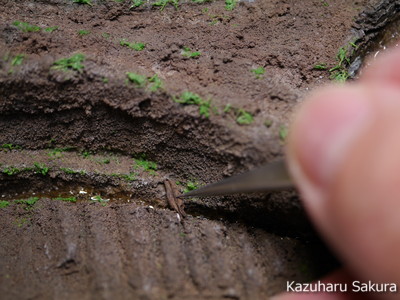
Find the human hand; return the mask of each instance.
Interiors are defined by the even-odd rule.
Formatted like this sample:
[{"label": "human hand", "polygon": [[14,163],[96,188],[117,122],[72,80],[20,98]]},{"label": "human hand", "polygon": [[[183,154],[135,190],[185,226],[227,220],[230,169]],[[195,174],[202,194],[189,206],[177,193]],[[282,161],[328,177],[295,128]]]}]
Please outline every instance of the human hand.
[{"label": "human hand", "polygon": [[[400,284],[400,96],[400,50],[396,49],[382,57],[366,70],[360,80],[355,83],[324,88],[313,95],[302,105],[294,121],[288,141],[288,163],[307,210],[322,235],[342,262],[345,268],[325,280],[337,282],[349,282],[350,291],[352,279],[368,282]],[[314,299],[354,299],[356,294],[318,294],[304,295],[292,293],[277,296],[281,299]],[[378,295],[388,298],[399,298],[397,293],[382,293]],[[362,297],[367,295],[357,294]]]}]

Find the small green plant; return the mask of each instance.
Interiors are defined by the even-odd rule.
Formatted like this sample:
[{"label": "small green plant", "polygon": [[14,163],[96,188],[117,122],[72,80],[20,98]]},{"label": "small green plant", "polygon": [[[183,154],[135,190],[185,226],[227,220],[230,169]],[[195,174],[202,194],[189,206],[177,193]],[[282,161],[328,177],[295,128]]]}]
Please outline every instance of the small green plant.
[{"label": "small green plant", "polygon": [[43,29],[46,33],[47,32],[51,33],[56,30],[58,30],[59,27],[57,26],[50,26],[52,27],[47,27]]},{"label": "small green plant", "polygon": [[0,148],[2,148],[2,149],[10,151],[16,149],[21,149],[21,147],[17,145],[9,144],[2,144]]},{"label": "small green plant", "polygon": [[168,4],[170,4],[174,6],[177,11],[179,7],[179,0],[158,0],[152,4],[153,6],[160,7],[161,12]]},{"label": "small green plant", "polygon": [[89,158],[92,154],[90,151],[84,150],[81,154],[83,158]]},{"label": "small green plant", "polygon": [[130,9],[140,7],[144,2],[144,0],[131,0],[132,4],[130,7]]},{"label": "small green plant", "polygon": [[34,169],[36,173],[39,173],[43,175],[43,176],[47,175],[50,169],[46,165],[42,163],[34,162]]},{"label": "small green plant", "polygon": [[125,39],[121,39],[120,41],[120,45],[123,46],[125,46],[132,49],[136,51],[141,51],[145,48],[145,44],[140,42],[136,43],[129,42]]},{"label": "small green plant", "polygon": [[177,103],[189,105],[197,105],[199,108],[199,114],[204,116],[209,119],[211,107],[211,100],[205,100],[195,93],[187,91],[184,91],[179,98],[174,97],[173,100]]},{"label": "small green plant", "polygon": [[103,83],[108,83],[109,81],[110,80],[106,77],[105,76],[102,80]]},{"label": "small green plant", "polygon": [[29,207],[34,205],[39,199],[39,197],[31,197],[27,199],[14,200],[16,201],[13,201],[17,204],[23,204]]},{"label": "small green plant", "polygon": [[14,223],[18,226],[17,227],[21,228],[22,227],[26,224],[29,223],[30,220],[27,218],[17,218]]},{"label": "small green plant", "polygon": [[9,167],[4,168],[2,172],[5,174],[10,176],[15,175],[21,172],[21,170],[13,166],[9,166]]},{"label": "small green plant", "polygon": [[141,157],[137,158],[134,159],[135,165],[134,163],[134,168],[137,169],[141,169],[147,172],[152,175],[155,175],[157,170],[157,163],[152,161],[146,160],[145,156],[143,154]]},{"label": "small green plant", "polygon": [[32,25],[26,22],[14,21],[12,24],[22,31],[25,32],[37,32],[41,30],[40,26]]},{"label": "small green plant", "polygon": [[198,58],[201,54],[201,52],[195,51],[197,52],[192,52],[190,48],[184,46],[181,53],[182,55],[183,56],[189,58]]},{"label": "small green plant", "polygon": [[[348,56],[348,51],[345,47],[341,47],[338,52],[336,56],[337,61],[338,61],[337,65],[330,69],[329,72],[331,74],[330,77],[332,79],[339,82],[345,82],[349,77],[349,75],[346,67],[350,65],[350,59]],[[357,47],[353,42],[354,46]]]},{"label": "small green plant", "polygon": [[261,66],[257,68],[251,70],[252,73],[254,73],[257,79],[261,78],[262,76],[265,72],[265,68]]},{"label": "small green plant", "polygon": [[267,126],[265,127],[270,128],[272,126],[273,122],[272,120],[267,120],[264,122],[264,126]]},{"label": "small green plant", "polygon": [[18,54],[12,59],[11,64],[13,66],[17,66],[21,65],[25,57],[25,54]]},{"label": "small green plant", "polygon": [[86,30],[79,30],[78,33],[78,35],[82,36],[90,34],[90,31]]},{"label": "small green plant", "polygon": [[104,33],[106,32],[102,33],[102,36],[106,39],[110,38],[111,35],[108,33]]},{"label": "small green plant", "polygon": [[82,54],[75,54],[69,58],[65,58],[55,61],[53,65],[54,65],[53,68],[58,70],[62,70],[66,71],[71,69],[76,71],[81,72],[84,67],[83,62],[85,60],[85,56]]},{"label": "small green plant", "polygon": [[137,174],[133,172],[132,172],[128,174],[122,174],[122,176],[121,177],[127,181],[133,181],[137,180]]},{"label": "small green plant", "polygon": [[327,1],[321,0],[322,5],[326,7],[330,6],[329,5],[329,3]]},{"label": "small green plant", "polygon": [[59,197],[61,196],[54,198],[52,199],[54,200],[68,202],[76,203],[77,199],[76,197]]},{"label": "small green plant", "polygon": [[133,83],[137,86],[140,87],[144,87],[146,83],[147,79],[145,76],[137,74],[138,73],[128,72],[126,74],[128,78],[129,81]]},{"label": "small green plant", "polygon": [[319,63],[321,64],[317,64],[313,66],[313,69],[316,70],[327,70],[328,68],[326,63]]},{"label": "small green plant", "polygon": [[92,196],[91,199],[92,201],[97,202],[102,204],[102,206],[106,206],[107,202],[109,202],[109,199],[105,199],[103,198],[99,195],[94,195],[96,196]]},{"label": "small green plant", "polygon": [[279,136],[282,141],[285,141],[288,135],[288,129],[284,126],[282,125],[279,130]]},{"label": "small green plant", "polygon": [[5,208],[9,206],[10,204],[10,202],[8,201],[0,201],[0,209],[3,208]]},{"label": "small green plant", "polygon": [[233,10],[236,7],[238,0],[225,0],[225,9],[231,11],[229,10]]},{"label": "small green plant", "polygon": [[247,125],[251,124],[254,120],[254,118],[251,113],[244,110],[245,109],[240,109],[237,111],[237,115],[236,122],[241,125]]},{"label": "small green plant", "polygon": [[150,91],[154,92],[161,88],[163,84],[161,80],[158,76],[157,74],[154,75],[148,78],[148,82],[150,83],[149,87],[148,87]]},{"label": "small green plant", "polygon": [[75,169],[61,167],[60,170],[67,174],[72,174],[70,175],[74,174],[78,174],[81,172],[79,171],[73,170]]},{"label": "small green plant", "polygon": [[91,0],[73,0],[74,3],[82,4],[86,4],[92,6],[93,6],[91,2]]},{"label": "small green plant", "polygon": [[188,181],[185,186],[185,187],[183,191],[183,193],[186,193],[196,189],[199,187],[199,183],[196,181]]}]

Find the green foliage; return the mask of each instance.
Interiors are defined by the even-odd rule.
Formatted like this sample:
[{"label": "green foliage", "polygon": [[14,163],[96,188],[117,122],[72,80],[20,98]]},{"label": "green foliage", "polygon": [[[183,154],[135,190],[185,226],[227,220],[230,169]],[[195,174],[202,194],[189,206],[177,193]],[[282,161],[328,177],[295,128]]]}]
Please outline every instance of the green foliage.
[{"label": "green foliage", "polygon": [[146,46],[145,43],[137,42],[139,43],[133,43],[129,42],[125,39],[121,39],[120,41],[120,45],[123,46],[125,46],[132,49],[136,51],[142,51],[145,47]]},{"label": "green foliage", "polygon": [[102,33],[102,36],[106,39],[110,38],[111,35],[108,33],[104,33],[106,32]]},{"label": "green foliage", "polygon": [[57,197],[52,199],[54,200],[68,202],[76,203],[77,199],[76,197]]},{"label": "green foliage", "polygon": [[225,0],[225,9],[228,10],[232,10],[236,7],[238,0]]},{"label": "green foliage", "polygon": [[252,114],[242,109],[239,109],[237,113],[237,115],[236,122],[241,125],[247,125],[251,124],[254,120]]},{"label": "green foliage", "polygon": [[17,66],[21,65],[25,57],[25,54],[18,54],[12,59],[11,64],[13,66]]},{"label": "green foliage", "polygon": [[[336,81],[340,82],[344,82],[349,78],[349,74],[348,73],[347,68],[350,64],[350,59],[348,56],[348,51],[345,47],[341,47],[338,52],[336,56],[337,61],[338,61],[337,65],[332,68],[328,71],[331,73],[330,78]],[[351,46],[351,44],[355,45],[351,47],[357,47],[354,43],[350,43]]]},{"label": "green foliage", "polygon": [[13,201],[17,204],[23,204],[27,206],[33,206],[39,199],[39,197],[31,197],[27,199],[14,200],[16,201]]},{"label": "green foliage", "polygon": [[9,206],[10,204],[10,202],[6,201],[0,201],[0,209],[3,208],[5,208]]},{"label": "green foliage", "polygon": [[74,3],[82,4],[86,4],[92,6],[93,6],[91,2],[91,0],[73,0]]},{"label": "green foliage", "polygon": [[168,4],[170,4],[174,6],[177,11],[179,7],[179,0],[158,0],[152,4],[153,6],[160,7],[161,12]]},{"label": "green foliage", "polygon": [[34,169],[36,173],[39,173],[43,175],[43,176],[47,175],[50,169],[44,164],[42,163],[34,162]]},{"label": "green foliage", "polygon": [[251,72],[255,74],[257,79],[261,78],[262,76],[265,72],[265,68],[261,66],[257,68],[251,70]]},{"label": "green foliage", "polygon": [[183,56],[189,58],[198,58],[201,54],[200,52],[196,51],[197,52],[192,52],[190,48],[184,46],[181,53],[182,55]]},{"label": "green foliage", "polygon": [[322,5],[326,7],[330,6],[329,5],[329,3],[327,1],[321,0]]},{"label": "green foliage", "polygon": [[79,30],[78,33],[78,35],[82,36],[90,34],[90,31],[86,30]]},{"label": "green foliage", "polygon": [[174,101],[181,104],[193,105],[197,105],[199,108],[199,114],[204,116],[209,119],[211,107],[211,100],[205,100],[201,98],[198,94],[187,91],[184,91],[179,98],[174,97]]},{"label": "green foliage", "polygon": [[84,150],[86,151],[84,151],[80,154],[84,157],[82,158],[87,158],[91,156],[92,155],[90,151]]},{"label": "green foliage", "polygon": [[157,74],[156,74],[151,77],[148,77],[148,82],[150,82],[149,89],[150,91],[154,92],[161,88],[163,84],[161,80],[158,76]]},{"label": "green foliage", "polygon": [[234,107],[230,104],[228,104],[224,107],[223,112],[225,113],[229,113],[233,108]]},{"label": "green foliage", "polygon": [[69,168],[67,168],[61,167],[60,170],[67,174],[79,174],[83,171],[79,171]]},{"label": "green foliage", "polygon": [[56,26],[50,26],[52,27],[47,27],[43,29],[45,32],[50,32],[50,33],[58,29],[60,27]]},{"label": "green foliage", "polygon": [[144,2],[144,0],[131,0],[132,4],[130,7],[130,9],[140,7]]},{"label": "green foliage", "polygon": [[52,68],[66,71],[71,69],[76,71],[81,72],[84,67],[85,66],[81,63],[85,60],[85,56],[82,54],[75,54],[69,58],[65,58],[55,61],[53,65],[54,65]]},{"label": "green foliage", "polygon": [[144,87],[146,83],[147,79],[145,76],[137,74],[138,73],[128,72],[126,74],[128,78],[129,81],[133,83],[137,86],[140,87]]},{"label": "green foliage", "polygon": [[328,68],[326,63],[322,63],[314,65],[313,69],[316,70],[327,70],[327,68]]},{"label": "green foliage", "polygon": [[155,175],[155,173],[157,170],[157,163],[155,162],[146,160],[145,156],[142,155],[140,158],[135,158],[134,161],[135,163],[134,168],[137,169],[141,169],[153,175]]},{"label": "green foliage", "polygon": [[188,181],[186,184],[184,189],[183,192],[184,193],[191,192],[189,191],[195,190],[199,187],[199,183],[196,181]]},{"label": "green foliage", "polygon": [[99,195],[94,195],[96,196],[91,197],[91,200],[95,202],[101,203],[103,205],[101,206],[106,206],[107,202],[109,202],[109,199],[105,199],[103,198]]},{"label": "green foliage", "polygon": [[5,149],[3,150],[8,150],[10,151],[16,149],[21,149],[21,147],[17,145],[9,144],[2,144],[0,148]]},{"label": "green foliage", "polygon": [[64,155],[62,153],[64,152],[71,151],[75,148],[72,147],[66,147],[62,148],[58,148],[50,149],[47,154],[48,154],[49,157],[54,158],[60,158]]},{"label": "green foliage", "polygon": [[1,171],[5,174],[10,176],[15,175],[21,172],[21,170],[13,166],[10,166],[5,168]]},{"label": "green foliage", "polygon": [[156,73],[154,76],[148,77],[131,72],[126,72],[129,81],[133,83],[138,87],[142,88],[146,86],[151,92],[154,92],[161,88],[162,88],[163,84],[161,80]]},{"label": "green foliage", "polygon": [[279,136],[282,141],[285,141],[288,135],[288,129],[284,126],[282,125],[279,130]]},{"label": "green foliage", "polygon": [[330,78],[338,82],[344,83],[345,82],[346,82],[349,77],[348,71],[341,69],[343,70],[339,70],[333,73]]},{"label": "green foliage", "polygon": [[265,127],[270,128],[272,126],[273,122],[272,120],[267,120],[264,122],[264,126],[267,126]]},{"label": "green foliage", "polygon": [[137,174],[133,172],[132,172],[128,174],[122,174],[121,177],[122,178],[128,181],[133,181],[137,180]]},{"label": "green foliage", "polygon": [[41,30],[42,29],[38,26],[29,24],[29,23],[17,21],[14,21],[12,24],[22,31],[25,32],[37,32]]}]

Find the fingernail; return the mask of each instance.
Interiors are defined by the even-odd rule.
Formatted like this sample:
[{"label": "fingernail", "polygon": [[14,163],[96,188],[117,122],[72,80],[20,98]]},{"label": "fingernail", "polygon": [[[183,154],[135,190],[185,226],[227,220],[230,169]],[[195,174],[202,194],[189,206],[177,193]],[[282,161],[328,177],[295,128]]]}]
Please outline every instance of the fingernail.
[{"label": "fingernail", "polygon": [[289,139],[289,164],[295,180],[303,181],[307,181],[311,188],[320,190],[326,188],[331,182],[337,169],[338,169],[346,154],[351,147],[364,130],[371,119],[372,113],[372,108],[368,100],[368,96],[366,92],[360,88],[347,86],[348,87],[336,87],[324,90],[312,96],[310,100],[306,102],[300,110],[293,125]]}]

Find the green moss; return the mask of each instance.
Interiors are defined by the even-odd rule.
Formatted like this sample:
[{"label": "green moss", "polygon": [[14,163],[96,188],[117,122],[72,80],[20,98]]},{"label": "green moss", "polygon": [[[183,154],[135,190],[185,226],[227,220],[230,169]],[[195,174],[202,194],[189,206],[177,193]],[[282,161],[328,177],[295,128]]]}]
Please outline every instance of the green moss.
[{"label": "green moss", "polygon": [[225,9],[228,10],[232,10],[236,7],[238,0],[225,0]]},{"label": "green moss", "polygon": [[49,27],[42,29],[46,32],[50,32],[50,33],[56,30],[58,30],[59,27],[57,26],[51,26],[53,27]]},{"label": "green moss", "polygon": [[21,199],[13,201],[17,204],[23,204],[27,206],[33,206],[39,199],[39,197],[31,197],[27,199]]},{"label": "green moss", "polygon": [[200,184],[196,181],[188,181],[185,185],[185,187],[183,191],[185,193],[190,192],[190,191],[198,189],[199,185]]},{"label": "green moss", "polygon": [[284,126],[282,125],[279,130],[279,136],[282,141],[285,141],[288,135],[288,129]]},{"label": "green moss", "polygon": [[41,30],[42,29],[38,26],[29,24],[30,23],[18,21],[14,21],[12,24],[22,31],[25,32],[37,32]]},{"label": "green moss", "polygon": [[79,30],[78,33],[78,35],[82,36],[90,34],[90,31],[86,30]]},{"label": "green moss", "polygon": [[128,72],[126,74],[128,78],[129,81],[133,83],[137,86],[140,87],[144,87],[147,81],[147,78],[145,76],[137,74],[138,73]]},{"label": "green moss", "polygon": [[47,175],[50,169],[50,168],[46,166],[46,165],[42,163],[34,162],[34,170],[35,172],[43,175],[43,176]]},{"label": "green moss", "polygon": [[326,63],[322,63],[314,65],[313,69],[316,70],[327,70],[328,68]]},{"label": "green moss", "polygon": [[183,56],[189,58],[198,58],[201,54],[201,52],[195,51],[196,52],[190,51],[192,50],[188,47],[186,47],[184,46],[181,53],[182,55]]},{"label": "green moss", "polygon": [[10,176],[15,175],[21,172],[21,170],[13,166],[9,166],[5,168],[1,171],[5,174]]},{"label": "green moss", "polygon": [[137,42],[138,43],[133,42],[129,42],[125,39],[121,39],[120,41],[120,45],[123,46],[125,46],[132,49],[136,51],[142,51],[145,47],[146,46],[145,43]]},{"label": "green moss", "polygon": [[241,125],[247,125],[251,124],[254,120],[254,119],[251,113],[246,111],[242,109],[239,109],[237,115],[236,122]]},{"label": "green moss", "polygon": [[91,0],[73,0],[73,3],[84,4],[91,6],[93,6],[91,2]]},{"label": "green moss", "polygon": [[54,200],[68,202],[76,203],[77,199],[76,197],[57,197],[52,199]]},{"label": "green moss", "polygon": [[69,58],[65,58],[55,61],[53,65],[53,69],[63,70],[65,71],[70,70],[74,70],[80,72],[82,72],[84,65],[82,64],[86,57],[82,54],[75,54]]},{"label": "green moss", "polygon": [[262,76],[265,72],[265,68],[261,66],[257,68],[251,70],[251,72],[255,74],[257,79],[261,78]]},{"label": "green moss", "polygon": [[17,66],[21,65],[25,57],[25,54],[17,54],[11,61],[11,65],[13,66]]},{"label": "green moss", "polygon": [[22,149],[22,147],[17,145],[9,144],[2,144],[0,147],[2,149],[10,151],[13,150],[17,150]]},{"label": "green moss", "polygon": [[150,82],[149,89],[150,91],[154,92],[161,88],[162,88],[163,84],[161,80],[156,73],[154,76],[148,78],[148,82]]},{"label": "green moss", "polygon": [[144,156],[139,157],[141,158],[135,158],[134,161],[135,163],[134,168],[137,169],[141,169],[153,175],[155,175],[155,173],[157,170],[157,163],[152,161],[146,160]]},{"label": "green moss", "polygon": [[159,0],[155,2],[152,5],[156,7],[160,7],[161,12],[168,4],[170,4],[174,6],[177,11],[179,7],[179,0]]},{"label": "green moss", "polygon": [[140,7],[143,3],[144,5],[144,0],[131,0],[132,6],[131,4],[130,9]]},{"label": "green moss", "polygon": [[96,195],[92,197],[91,196],[91,201],[100,203],[104,206],[106,206],[107,202],[109,202],[109,199],[102,198],[100,195]]},{"label": "green moss", "polygon": [[3,208],[5,208],[9,206],[10,204],[10,202],[8,201],[0,201],[0,209]]},{"label": "green moss", "polygon": [[192,92],[186,91],[185,90],[178,98],[174,97],[173,100],[177,103],[189,105],[197,105],[199,108],[199,114],[206,117],[207,118],[209,118],[210,114],[211,106],[211,100],[205,100],[197,94]]}]

